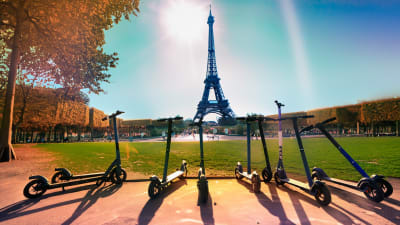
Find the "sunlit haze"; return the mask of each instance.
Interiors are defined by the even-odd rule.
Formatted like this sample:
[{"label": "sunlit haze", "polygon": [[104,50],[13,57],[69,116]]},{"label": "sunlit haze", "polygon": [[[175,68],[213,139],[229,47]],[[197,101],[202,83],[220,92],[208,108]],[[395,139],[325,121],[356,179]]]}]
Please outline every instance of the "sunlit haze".
[{"label": "sunlit haze", "polygon": [[[251,113],[273,114],[277,111],[273,102],[277,99],[285,103],[284,112],[304,111],[317,108],[350,104],[354,104],[360,101],[400,95],[399,85],[400,81],[400,1],[319,1],[315,2],[286,0],[282,1],[238,1],[222,0],[212,2],[212,13],[215,19],[214,30],[217,67],[222,89],[236,115]],[[156,118],[180,114],[186,118],[193,118],[203,92],[207,66],[208,17],[210,1],[194,0],[190,1],[180,0],[163,1],[159,0],[141,1],[139,16],[129,21],[123,21],[106,32],[106,40],[105,51],[110,52],[118,52],[120,59],[116,68],[109,71],[112,75],[110,84],[103,84],[106,93],[98,95],[90,95],[90,105],[109,113],[113,112],[117,109],[125,111],[123,118],[129,119],[140,118]],[[209,115],[208,119],[215,119],[216,115]]]}]

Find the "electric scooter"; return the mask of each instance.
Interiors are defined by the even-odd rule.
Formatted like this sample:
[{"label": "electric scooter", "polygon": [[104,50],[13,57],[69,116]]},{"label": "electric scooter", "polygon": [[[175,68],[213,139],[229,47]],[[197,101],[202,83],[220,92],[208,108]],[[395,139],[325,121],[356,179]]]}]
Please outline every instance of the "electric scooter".
[{"label": "electric scooter", "polygon": [[264,134],[263,125],[262,126],[263,121],[275,121],[274,119],[262,116],[257,116],[256,119],[258,121],[258,125],[260,133],[260,137],[262,142],[263,150],[265,158],[266,163],[266,167],[263,169],[262,174],[263,179],[264,183],[270,182],[270,181],[272,178],[272,171],[268,154],[266,142]]},{"label": "electric scooter", "polygon": [[202,120],[199,121],[192,124],[190,125],[193,126],[198,126],[199,130],[200,148],[200,167],[198,173],[198,180],[197,185],[199,193],[198,198],[198,202],[201,203],[206,203],[208,199],[209,192],[208,183],[205,173],[204,160],[203,141],[203,135]]},{"label": "electric scooter", "polygon": [[321,122],[310,126],[303,129],[304,131],[308,131],[314,128],[319,129],[328,139],[339,151],[350,163],[360,174],[363,178],[360,179],[358,183],[351,182],[329,177],[322,168],[313,168],[312,176],[314,179],[327,181],[363,192],[367,198],[376,202],[382,201],[385,197],[389,197],[393,192],[393,187],[389,182],[384,179],[384,176],[380,175],[373,175],[370,177],[360,166],[339,144],[325,128],[323,125],[335,120],[337,118],[331,118]]},{"label": "electric scooter", "polygon": [[103,121],[108,119],[112,119],[113,121],[115,139],[116,153],[116,158],[104,173],[100,173],[79,175],[73,176],[67,169],[61,168],[53,177],[55,182],[50,183],[46,177],[40,175],[30,176],[29,179],[31,180],[25,187],[23,191],[25,197],[30,198],[35,198],[39,197],[45,193],[49,189],[62,188],[64,191],[64,187],[77,185],[91,182],[95,182],[99,186],[104,182],[110,180],[112,183],[119,184],[126,180],[126,171],[121,168],[120,152],[119,148],[117,124],[116,121],[116,117],[125,112],[117,111],[115,113],[102,119]]},{"label": "electric scooter", "polygon": [[167,143],[166,148],[165,161],[164,166],[163,175],[162,179],[160,179],[155,175],[153,175],[150,179],[150,183],[148,189],[148,194],[151,199],[154,199],[164,190],[172,183],[172,181],[178,178],[180,179],[184,179],[187,175],[187,163],[184,159],[182,162],[180,169],[173,173],[167,176],[168,165],[171,142],[172,126],[173,121],[178,121],[184,119],[181,117],[176,117],[174,118],[170,118],[160,119],[157,121],[162,122],[167,121],[168,125]]},{"label": "electric scooter", "polygon": [[[325,183],[318,180],[314,181],[310,173],[309,165],[308,164],[299,130],[298,127],[297,120],[301,118],[311,118],[315,116],[299,116],[283,118],[281,116],[281,107],[285,105],[276,101],[275,102],[278,107],[278,119],[279,129],[278,133],[279,143],[279,159],[277,169],[274,175],[275,180],[277,185],[283,185],[286,183],[294,186],[299,188],[309,194],[314,196],[318,203],[324,206],[328,205],[331,201],[331,196],[330,192]],[[283,140],[282,133],[282,127],[281,120],[292,120],[297,142],[299,147],[300,152],[307,178],[308,183],[304,183],[287,177],[283,164],[282,149],[282,144]]]},{"label": "electric scooter", "polygon": [[247,116],[249,117],[238,117],[236,118],[237,120],[246,121],[247,131],[247,172],[244,172],[242,166],[240,162],[238,162],[236,167],[235,170],[235,175],[236,179],[240,180],[244,177],[250,181],[251,181],[252,187],[254,193],[259,193],[260,191],[261,184],[260,177],[257,173],[256,171],[251,172],[251,138],[250,134],[251,130],[251,126],[250,122],[255,121],[255,117]]}]

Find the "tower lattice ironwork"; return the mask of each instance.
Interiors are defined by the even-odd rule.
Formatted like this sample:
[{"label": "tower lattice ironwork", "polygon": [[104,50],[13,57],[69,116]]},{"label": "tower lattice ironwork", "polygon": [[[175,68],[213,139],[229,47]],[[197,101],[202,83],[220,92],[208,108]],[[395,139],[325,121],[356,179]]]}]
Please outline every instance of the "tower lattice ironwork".
[{"label": "tower lattice ironwork", "polygon": [[[208,49],[208,57],[206,79],[204,80],[205,86],[202,98],[198,105],[196,113],[193,120],[196,122],[198,121],[202,121],[205,116],[210,113],[215,113],[225,118],[234,118],[235,115],[223,93],[220,83],[220,79],[218,76],[216,62],[215,50],[214,37],[213,30],[214,18],[211,13],[211,8],[207,23],[209,26]],[[215,100],[209,100],[209,95],[212,88],[215,94]]]}]

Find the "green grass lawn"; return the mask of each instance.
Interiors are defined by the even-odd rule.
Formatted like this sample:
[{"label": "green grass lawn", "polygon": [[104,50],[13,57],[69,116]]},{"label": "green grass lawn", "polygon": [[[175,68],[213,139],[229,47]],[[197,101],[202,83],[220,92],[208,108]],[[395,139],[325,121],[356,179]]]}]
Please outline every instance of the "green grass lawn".
[{"label": "green grass lawn", "polygon": [[[375,173],[393,177],[400,177],[400,137],[344,137],[336,139],[348,153],[370,174]],[[53,163],[60,167],[65,167],[76,173],[103,171],[115,157],[114,142],[108,143],[78,143],[56,144],[39,144],[35,147],[55,154],[57,161]],[[323,168],[328,175],[332,177],[350,180],[357,180],[361,177],[358,173],[326,138],[304,138],[303,141],[306,154],[311,168],[315,166]],[[150,142],[132,143],[122,142],[120,146],[123,167],[130,171],[139,172],[148,175],[156,174],[161,176],[163,168],[165,153],[165,143],[157,142]],[[240,160],[246,169],[246,141],[212,141],[204,143],[206,175],[228,175],[233,176],[236,163]],[[169,163],[169,173],[179,167],[182,159],[187,160],[189,164],[189,175],[196,175],[199,165],[199,142],[172,142]],[[301,175],[305,173],[295,138],[285,138],[283,149],[284,165],[287,172]],[[252,168],[260,172],[266,165],[260,140],[252,140]],[[271,164],[275,169],[278,158],[278,141],[268,139],[267,142]]]}]

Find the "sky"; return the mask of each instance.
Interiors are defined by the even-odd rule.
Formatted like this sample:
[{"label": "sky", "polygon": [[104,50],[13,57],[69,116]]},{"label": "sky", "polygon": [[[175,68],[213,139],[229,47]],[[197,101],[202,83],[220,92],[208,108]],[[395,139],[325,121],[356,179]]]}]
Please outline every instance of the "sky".
[{"label": "sky", "polygon": [[[355,104],[361,101],[400,96],[400,1],[340,0],[331,1],[281,0],[256,0],[250,1],[228,0],[147,0],[140,3],[140,14],[129,21],[123,21],[106,31],[106,43],[104,48],[107,53],[117,52],[120,58],[117,67],[109,71],[112,76],[109,84],[101,85],[106,92],[99,95],[90,94],[90,105],[108,113],[118,110],[125,111],[123,119],[157,118],[180,115],[186,118],[193,118],[204,89],[207,61],[208,27],[207,22],[210,2],[215,21],[214,32],[217,68],[222,88],[235,114],[239,116],[251,113],[258,113],[266,115],[275,114],[277,110],[273,100],[278,100],[286,104],[282,112],[294,112],[341,105]],[[205,118],[214,121],[217,115],[211,114]]]}]

